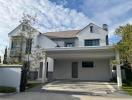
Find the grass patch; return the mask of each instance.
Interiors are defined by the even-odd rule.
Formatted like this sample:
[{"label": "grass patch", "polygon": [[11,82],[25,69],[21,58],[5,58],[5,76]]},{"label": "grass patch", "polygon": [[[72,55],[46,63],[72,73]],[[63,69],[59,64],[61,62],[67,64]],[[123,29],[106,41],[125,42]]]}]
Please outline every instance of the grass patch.
[{"label": "grass patch", "polygon": [[0,93],[9,93],[16,92],[16,89],[12,87],[10,87],[0,86]]},{"label": "grass patch", "polygon": [[41,84],[42,83],[28,83],[27,85],[27,89],[29,89],[37,86]]},{"label": "grass patch", "polygon": [[122,87],[123,90],[130,95],[132,95],[132,81],[130,82],[131,81],[124,83]]}]

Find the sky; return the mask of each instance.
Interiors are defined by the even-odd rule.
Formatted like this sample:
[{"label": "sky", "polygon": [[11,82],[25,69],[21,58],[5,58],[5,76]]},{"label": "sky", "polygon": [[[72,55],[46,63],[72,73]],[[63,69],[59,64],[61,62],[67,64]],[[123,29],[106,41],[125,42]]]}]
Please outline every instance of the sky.
[{"label": "sky", "polygon": [[118,41],[118,37],[113,35],[114,33],[115,28],[116,28],[121,25],[125,25],[127,23],[132,23],[132,0],[0,0],[0,54],[4,53],[4,48],[9,45],[9,40],[8,33],[11,31],[20,24],[19,20],[20,21],[23,15],[23,13],[32,15],[32,16],[36,15],[37,17],[37,29],[42,32],[53,31],[59,31],[75,29],[80,29],[92,22],[100,26],[105,23],[106,24],[108,24],[109,28],[109,33],[110,43],[115,43]]}]

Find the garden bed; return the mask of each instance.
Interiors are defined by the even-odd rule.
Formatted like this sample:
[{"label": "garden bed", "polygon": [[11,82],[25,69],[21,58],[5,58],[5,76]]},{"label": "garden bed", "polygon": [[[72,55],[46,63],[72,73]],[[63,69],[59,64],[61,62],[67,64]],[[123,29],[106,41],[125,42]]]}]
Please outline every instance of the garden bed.
[{"label": "garden bed", "polygon": [[132,95],[132,81],[130,81],[125,83],[124,83],[122,87],[123,90],[130,95]]},{"label": "garden bed", "polygon": [[12,93],[16,92],[16,89],[12,87],[0,86],[0,93]]}]

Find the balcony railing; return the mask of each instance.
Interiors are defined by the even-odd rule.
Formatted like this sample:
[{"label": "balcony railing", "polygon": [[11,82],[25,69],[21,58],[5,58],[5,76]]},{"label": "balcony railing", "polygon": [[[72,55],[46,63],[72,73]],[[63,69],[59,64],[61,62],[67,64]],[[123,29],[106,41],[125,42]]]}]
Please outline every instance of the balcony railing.
[{"label": "balcony railing", "polygon": [[10,56],[20,56],[21,53],[20,48],[16,47],[18,48],[12,48],[10,51]]}]

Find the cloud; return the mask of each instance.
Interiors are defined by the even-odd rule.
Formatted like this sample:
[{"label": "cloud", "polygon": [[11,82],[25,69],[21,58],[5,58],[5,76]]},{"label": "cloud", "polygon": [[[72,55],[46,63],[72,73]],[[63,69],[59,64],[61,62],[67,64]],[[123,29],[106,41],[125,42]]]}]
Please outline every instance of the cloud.
[{"label": "cloud", "polygon": [[102,12],[96,13],[94,18],[92,19],[97,20],[98,20],[99,24],[100,23],[104,22],[102,23],[112,24],[113,23],[113,19],[115,19],[119,17],[119,16],[123,16],[124,15],[130,10],[132,10],[132,1],[128,1],[130,2],[126,2],[122,4],[118,5],[115,6],[109,9],[108,8],[104,11]]},{"label": "cloud", "polygon": [[[38,24],[38,28],[41,32],[54,31],[67,30],[74,29],[78,29],[82,28],[90,22],[94,22],[98,25],[105,23],[109,25],[110,32],[110,36],[112,36],[114,29],[120,25],[130,22],[132,22],[131,16],[132,6],[132,0],[83,0],[34,0],[0,0],[0,27],[0,50],[3,50],[4,47],[9,44],[9,42],[8,33],[12,30],[18,25],[23,13],[31,14],[32,15],[37,14]],[[55,1],[59,1],[59,5],[58,5]]]},{"label": "cloud", "polygon": [[[47,0],[10,0],[0,0],[0,15],[1,13],[0,22],[0,42],[2,42],[1,46],[0,44],[0,49],[2,49],[6,46],[4,45],[8,45],[9,40],[8,37],[8,33],[12,30],[18,25],[19,25],[19,22],[24,12],[25,13],[30,14],[32,15],[37,14],[38,24],[39,29],[41,32],[52,31],[57,31],[71,29],[76,29],[81,28],[88,24],[88,23],[92,21],[86,16],[82,13],[72,9],[68,8],[64,8],[63,5],[56,5],[56,4],[51,2]],[[63,0],[62,4],[65,1],[66,4],[66,2],[67,1]]]}]

